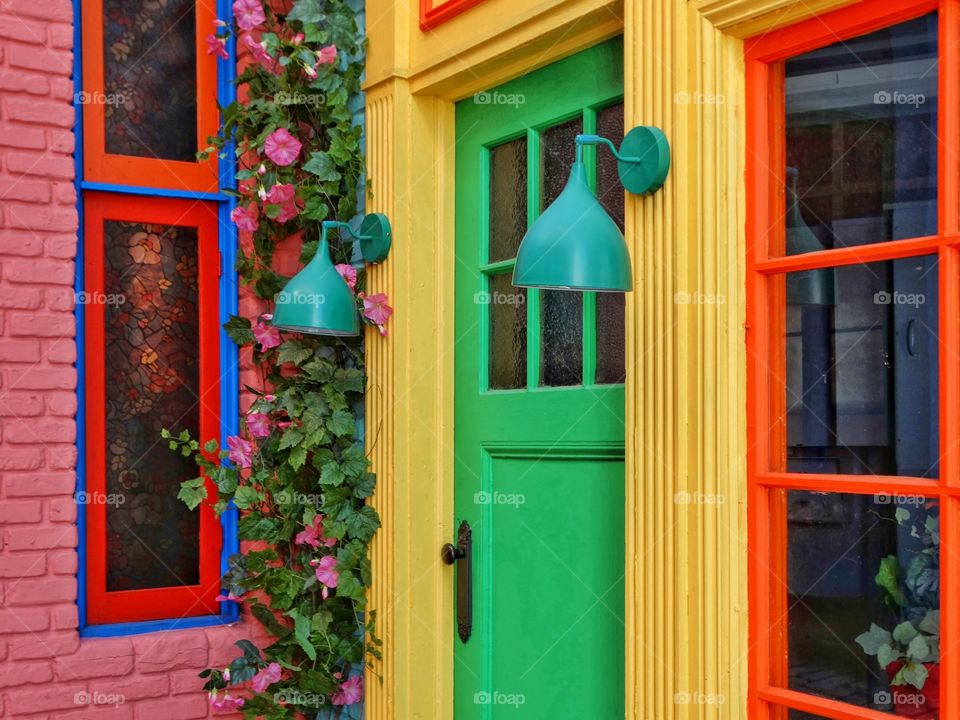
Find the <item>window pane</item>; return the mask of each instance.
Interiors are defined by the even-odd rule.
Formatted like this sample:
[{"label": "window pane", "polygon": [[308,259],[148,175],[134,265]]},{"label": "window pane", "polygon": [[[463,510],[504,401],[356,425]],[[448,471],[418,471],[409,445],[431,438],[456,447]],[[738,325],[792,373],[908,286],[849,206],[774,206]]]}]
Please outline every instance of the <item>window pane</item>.
[{"label": "window pane", "polygon": [[571,167],[576,155],[575,137],[583,132],[583,122],[580,116],[566,122],[544,130],[541,135],[540,179],[541,195],[540,211],[542,211],[553,202],[563,189],[570,175]]},{"label": "window pane", "polygon": [[189,430],[193,437],[199,437],[198,288],[198,235],[195,228],[109,221],[105,221],[105,298],[116,299],[105,307],[105,341],[107,494],[120,499],[107,505],[107,591],[198,584],[199,516],[176,498],[181,481],[198,475],[194,461],[171,452],[160,438],[161,429]]},{"label": "window pane", "polygon": [[490,152],[490,179],[489,253],[488,262],[495,262],[514,258],[527,226],[527,142],[524,137],[493,148]]},{"label": "window pane", "polygon": [[[624,212],[625,192],[618,175],[618,164],[612,153],[605,148],[597,147],[597,196],[605,210],[616,223],[622,232],[624,228]],[[624,104],[622,102],[597,112],[597,134],[612,140],[618,147],[624,136]]]},{"label": "window pane", "polygon": [[787,223],[786,254],[936,234],[937,81],[937,14],[933,13],[899,25],[803,54],[786,62],[786,97]]},{"label": "window pane", "polygon": [[895,475],[936,477],[938,472],[938,279],[936,255],[892,261],[791,273],[786,276],[787,470],[796,472]]},{"label": "window pane", "polygon": [[544,290],[540,293],[541,309],[541,341],[540,386],[566,386],[582,384],[582,364],[583,293],[574,291]]},{"label": "window pane", "polygon": [[489,385],[490,389],[512,389],[526,387],[527,381],[526,363],[527,359],[527,324],[526,289],[512,286],[512,274],[491,275],[488,280],[489,292],[478,297],[479,301],[488,305],[490,328],[489,359],[488,363]]},{"label": "window pane", "polygon": [[[788,639],[789,689],[896,714],[936,718],[939,704],[939,509],[936,501],[913,495],[862,495],[785,491],[785,519],[779,493],[774,493],[774,525],[785,521],[787,538],[786,570]],[[782,598],[783,584],[775,579],[774,598]],[[776,650],[772,659],[775,685],[778,672]]]},{"label": "window pane", "polygon": [[105,152],[112,154],[195,162],[197,149],[197,97],[195,36],[196,14],[194,0],[103,0],[105,95],[118,100],[105,105]]}]

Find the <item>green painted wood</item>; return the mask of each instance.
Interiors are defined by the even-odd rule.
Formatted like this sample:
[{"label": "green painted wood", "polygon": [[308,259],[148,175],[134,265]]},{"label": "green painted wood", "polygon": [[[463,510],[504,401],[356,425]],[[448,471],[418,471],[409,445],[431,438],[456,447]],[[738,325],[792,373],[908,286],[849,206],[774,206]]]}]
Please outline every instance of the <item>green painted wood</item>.
[{"label": "green painted wood", "polygon": [[[527,135],[527,185],[510,190],[527,193],[527,223],[537,218],[540,202],[540,130],[580,114],[588,131],[595,127],[595,110],[623,96],[622,40],[616,38],[489,92],[487,105],[467,100],[457,105],[455,354],[455,524],[467,519],[473,528],[474,634],[465,645],[451,627],[449,639],[455,655],[455,717],[460,720],[583,718],[614,719],[624,715],[623,579],[624,575],[624,387],[592,384],[596,365],[595,299],[584,294],[583,340],[586,386],[540,387],[540,308],[538,291],[527,292],[527,347],[525,387],[489,391],[490,307],[476,298],[488,298],[491,278],[512,270],[512,261],[488,262],[489,150],[497,144]],[[497,98],[524,98],[520,104],[497,103]]]}]

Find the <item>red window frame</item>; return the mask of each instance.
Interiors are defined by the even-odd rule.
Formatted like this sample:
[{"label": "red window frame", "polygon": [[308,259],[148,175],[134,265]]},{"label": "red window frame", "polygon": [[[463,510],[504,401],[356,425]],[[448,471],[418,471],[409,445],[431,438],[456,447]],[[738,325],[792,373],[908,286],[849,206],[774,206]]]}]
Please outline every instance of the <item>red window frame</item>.
[{"label": "red window frame", "polygon": [[420,0],[419,6],[420,16],[420,29],[425,32],[435,28],[474,6],[480,4],[484,0],[443,0],[435,5],[433,0]]},{"label": "red window frame", "polygon": [[[747,352],[749,619],[749,717],[753,720],[786,720],[790,708],[837,720],[891,720],[889,714],[787,689],[786,492],[791,489],[864,494],[888,493],[923,495],[939,503],[941,535],[941,718],[960,718],[960,651],[952,649],[960,638],[960,526],[960,276],[960,3],[956,0],[866,0],[745,41],[746,100],[747,300],[746,335]],[[895,476],[853,476],[786,472],[779,449],[786,447],[785,392],[785,350],[782,346],[785,302],[783,273],[924,255],[939,254],[939,377],[940,477],[936,480]],[[938,124],[938,232],[933,236],[785,256],[785,222],[782,191],[786,181],[784,59],[939,10],[938,51],[939,75]]]},{"label": "red window frame", "polygon": [[[89,182],[107,182],[125,185],[158,187],[206,192],[218,191],[217,156],[215,152],[204,162],[190,162],[109,154],[105,150],[105,103],[85,103],[83,107],[83,151],[84,179]],[[197,0],[195,21],[197,104],[197,150],[207,147],[207,139],[218,132],[217,87],[217,72],[216,57],[208,54],[204,38],[213,31],[216,14],[216,0]],[[82,0],[83,37],[82,42],[82,78],[84,91],[100,97],[105,95],[103,29],[103,0]]]},{"label": "red window frame", "polygon": [[[84,197],[84,269],[85,287],[88,292],[104,294],[104,220],[112,220],[196,227],[198,231],[198,304],[200,339],[199,355],[200,403],[200,434],[202,438],[219,437],[220,375],[219,348],[219,277],[218,212],[215,204],[183,199],[157,198],[96,192],[87,192]],[[89,625],[216,614],[220,609],[216,599],[220,583],[221,525],[208,503],[200,506],[200,560],[198,585],[110,592],[106,591],[107,509],[104,503],[92,503],[85,506],[87,522],[86,541],[87,617]],[[88,304],[84,316],[85,361],[86,490],[92,496],[106,496],[105,358],[102,351],[105,341],[105,305]]]}]

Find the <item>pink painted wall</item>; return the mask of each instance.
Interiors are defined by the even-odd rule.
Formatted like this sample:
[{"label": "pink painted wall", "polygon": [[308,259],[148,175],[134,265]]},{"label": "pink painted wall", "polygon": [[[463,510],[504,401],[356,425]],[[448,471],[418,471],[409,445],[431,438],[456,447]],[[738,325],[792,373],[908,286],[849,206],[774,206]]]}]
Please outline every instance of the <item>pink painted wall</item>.
[{"label": "pink painted wall", "polygon": [[77,628],[77,543],[75,489],[76,389],[73,280],[78,220],[74,187],[72,81],[72,7],[69,0],[4,0],[0,5],[0,717],[33,719],[130,718],[137,720],[205,718],[210,712],[196,672],[209,664],[224,666],[237,654],[233,644],[250,633],[249,625],[159,633],[116,639],[79,639]]}]

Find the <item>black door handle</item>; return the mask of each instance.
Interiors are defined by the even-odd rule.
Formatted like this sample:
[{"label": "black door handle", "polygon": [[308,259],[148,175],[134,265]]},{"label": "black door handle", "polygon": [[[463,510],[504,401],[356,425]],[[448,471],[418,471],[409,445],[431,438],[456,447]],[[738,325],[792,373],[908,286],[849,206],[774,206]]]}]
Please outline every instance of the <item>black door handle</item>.
[{"label": "black door handle", "polygon": [[472,531],[468,521],[462,521],[459,527],[456,545],[448,543],[442,547],[441,556],[445,564],[450,565],[457,563],[457,580],[456,593],[458,634],[462,642],[466,643],[472,632]]}]

